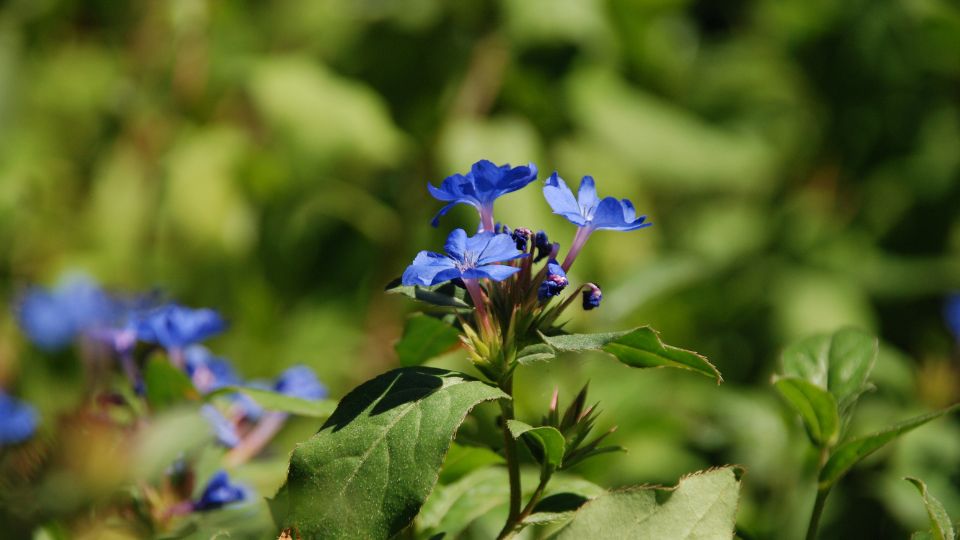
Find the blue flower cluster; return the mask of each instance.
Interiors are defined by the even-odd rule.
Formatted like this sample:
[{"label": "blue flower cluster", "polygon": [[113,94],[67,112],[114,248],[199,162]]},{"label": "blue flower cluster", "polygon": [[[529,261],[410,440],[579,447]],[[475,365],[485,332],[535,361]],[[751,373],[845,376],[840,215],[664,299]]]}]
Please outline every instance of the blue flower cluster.
[{"label": "blue flower cluster", "polygon": [[[82,347],[81,352],[104,351],[115,360],[138,393],[146,392],[141,374],[142,358],[136,358],[137,344],[141,343],[146,350],[160,348],[165,350],[171,363],[185,372],[202,396],[227,387],[253,387],[307,400],[318,400],[326,397],[326,390],[309,367],[298,365],[289,368],[274,381],[244,381],[227,359],[215,355],[201,343],[227,329],[227,323],[216,311],[205,308],[190,308],[174,302],[159,303],[155,298],[145,297],[131,300],[107,293],[90,278],[73,275],[51,289],[32,287],[23,294],[15,309],[20,326],[29,340],[43,350],[60,350],[79,340],[102,347]],[[254,430],[263,413],[261,405],[241,392],[236,392],[218,396],[202,407],[201,413],[208,421],[216,439],[225,446],[232,448],[243,444],[248,433]],[[36,414],[32,408],[0,393],[0,444],[16,442],[30,435],[36,425]],[[271,433],[276,433],[286,415],[271,417]],[[255,443],[261,445],[265,442],[261,433]]]},{"label": "blue flower cluster", "polygon": [[[521,283],[519,289],[535,291],[537,300],[544,303],[561,294],[569,283],[567,273],[592,233],[598,230],[631,231],[650,226],[645,216],[638,216],[634,206],[629,200],[598,196],[594,179],[588,175],[583,178],[576,197],[556,171],[547,179],[542,187],[543,195],[553,211],[578,227],[562,264],[556,261],[561,245],[550,242],[545,231],[534,232],[526,227],[512,229],[494,221],[493,211],[494,201],[501,196],[521,189],[536,179],[538,169],[534,164],[512,168],[509,164],[498,166],[484,159],[474,164],[468,173],[449,176],[437,187],[428,183],[430,194],[446,204],[431,221],[434,226],[456,204],[466,204],[476,208],[480,216],[479,232],[470,238],[462,228],[449,233],[443,253],[420,251],[401,277],[402,284],[409,286],[430,286],[449,281],[463,285],[469,293],[480,319],[487,318],[488,290],[492,284],[510,279],[535,281],[531,283]],[[595,284],[587,284],[576,289],[583,292],[583,308],[588,311],[599,306],[603,294]],[[548,263],[538,272],[531,271],[531,265],[545,259]],[[523,304],[523,298],[514,298],[518,306]],[[490,324],[480,320],[480,324],[490,329]],[[569,304],[569,299],[561,304],[561,310]]]}]

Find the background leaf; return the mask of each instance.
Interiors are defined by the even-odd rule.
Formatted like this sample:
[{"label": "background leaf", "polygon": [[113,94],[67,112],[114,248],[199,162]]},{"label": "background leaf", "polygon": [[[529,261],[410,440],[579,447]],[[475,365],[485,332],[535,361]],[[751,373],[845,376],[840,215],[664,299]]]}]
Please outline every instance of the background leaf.
[{"label": "background leaf", "polygon": [[149,357],[144,372],[144,379],[147,401],[154,408],[166,408],[188,399],[199,399],[199,395],[189,377],[181,370],[171,364],[167,359],[156,355]]},{"label": "background leaf", "polygon": [[928,514],[931,529],[929,534],[936,540],[954,540],[955,534],[953,524],[942,503],[930,494],[925,483],[917,478],[909,477],[904,478],[915,486],[919,491]]},{"label": "background leaf", "polygon": [[800,415],[808,435],[815,446],[822,447],[835,443],[839,433],[840,422],[837,404],[832,394],[808,381],[797,377],[785,377],[776,379],[774,385],[790,406]]},{"label": "background leaf", "polygon": [[844,328],[830,335],[823,334],[804,339],[786,348],[782,356],[783,375],[802,378],[830,392],[835,397],[841,415],[848,413],[857,399],[868,387],[867,380],[874,366],[878,351],[878,339],[863,331],[853,328]]},{"label": "background leaf", "polygon": [[396,343],[395,347],[401,366],[408,366],[419,365],[428,360],[447,351],[459,343],[459,333],[457,329],[437,318],[421,314],[415,314],[407,319],[401,339]]},{"label": "background leaf", "polygon": [[291,459],[287,482],[272,507],[280,527],[295,527],[304,538],[389,538],[411,522],[437,481],[438,472],[454,434],[468,412],[479,403],[506,397],[499,389],[451,371],[423,367],[395,369],[361,385],[347,395],[318,433],[295,449]]},{"label": "background leaf", "polygon": [[576,540],[587,538],[595,540],[633,538],[650,538],[679,540],[695,538],[699,540],[722,539],[727,540],[733,536],[740,484],[740,471],[733,466],[699,472],[682,478],[675,488],[644,487],[630,488],[600,496],[582,506],[576,513],[571,523],[558,533],[557,540]]},{"label": "background leaf", "polygon": [[645,326],[630,331],[609,333],[564,335],[551,337],[543,336],[545,342],[560,352],[594,350],[602,350],[616,357],[626,365],[639,368],[672,367],[696,372],[715,379],[719,383],[723,381],[720,373],[705,357],[697,353],[664,344],[655,330]]},{"label": "background leaf", "polygon": [[956,404],[947,408],[912,418],[873,434],[867,435],[844,443],[837,447],[821,471],[819,481],[821,488],[835,484],[854,465],[872,453],[898,437],[922,425],[957,409],[960,404]]},{"label": "background leaf", "polygon": [[242,386],[226,386],[206,395],[207,399],[225,394],[240,393],[244,394],[266,409],[284,412],[301,416],[320,418],[328,418],[333,412],[336,405],[334,401],[325,399],[317,400],[310,400],[294,397],[264,389]]}]

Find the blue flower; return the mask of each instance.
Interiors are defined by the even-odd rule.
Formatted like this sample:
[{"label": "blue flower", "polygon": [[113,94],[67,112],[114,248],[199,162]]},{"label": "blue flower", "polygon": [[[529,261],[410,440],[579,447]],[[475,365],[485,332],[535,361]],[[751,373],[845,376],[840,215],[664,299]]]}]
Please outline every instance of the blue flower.
[{"label": "blue flower", "polygon": [[434,227],[438,225],[440,217],[444,215],[456,204],[467,204],[475,207],[481,215],[481,231],[494,232],[493,209],[494,200],[502,195],[519,190],[535,180],[538,172],[536,166],[531,164],[511,168],[509,164],[498,166],[488,160],[480,160],[474,164],[466,175],[455,174],[444,179],[440,186],[436,187],[428,182],[428,189],[432,196],[439,200],[449,202],[436,215],[431,222]]},{"label": "blue flower", "polygon": [[204,405],[201,409],[201,414],[208,422],[213,430],[213,433],[221,444],[226,447],[231,448],[235,447],[240,441],[240,437],[234,424],[222,414],[217,408],[212,405]]},{"label": "blue flower", "polygon": [[40,348],[51,351],[62,349],[70,344],[83,332],[107,323],[115,316],[116,306],[110,297],[91,279],[82,275],[71,275],[64,279],[54,288],[49,290],[38,287],[31,287],[19,302],[17,312],[19,324],[29,339]]},{"label": "blue flower", "polygon": [[960,293],[955,293],[947,297],[944,312],[944,316],[948,327],[958,341],[960,341]]},{"label": "blue flower", "polygon": [[204,489],[200,497],[194,504],[194,509],[198,511],[203,511],[217,509],[222,507],[227,504],[242,501],[247,498],[247,490],[240,486],[235,484],[231,484],[228,474],[223,470],[219,470],[212,477]]},{"label": "blue flower", "polygon": [[226,386],[239,385],[242,381],[228,360],[213,355],[207,348],[200,345],[194,345],[187,348],[184,353],[186,371],[198,391],[205,394]]},{"label": "blue flower", "polygon": [[561,266],[554,260],[550,260],[547,265],[547,274],[544,280],[540,285],[538,289],[538,299],[544,301],[558,295],[569,283],[565,273]]},{"label": "blue flower", "polygon": [[650,226],[650,223],[645,223],[646,216],[637,217],[633,204],[627,199],[618,200],[612,197],[598,198],[594,180],[591,176],[584,176],[579,188],[578,197],[575,197],[562,178],[555,172],[547,179],[543,189],[544,196],[555,213],[563,216],[577,226],[597,230],[602,229],[624,231],[628,231]]},{"label": "blue flower", "polygon": [[142,341],[159,344],[168,349],[180,349],[184,347],[204,340],[223,331],[226,327],[226,323],[216,311],[209,309],[194,309],[171,303],[149,311],[140,317],[135,323],[138,336]]},{"label": "blue flower", "polygon": [[277,380],[274,386],[274,390],[279,393],[298,398],[308,400],[319,400],[327,396],[327,390],[318,380],[312,369],[302,365],[297,365],[289,368],[283,372]]},{"label": "blue flower", "polygon": [[519,267],[497,264],[503,262],[523,257],[524,253],[517,249],[515,242],[510,235],[484,232],[468,237],[463,229],[456,229],[449,235],[444,248],[446,255],[422,250],[402,275],[402,284],[408,286],[415,285],[428,286],[458,278],[466,280],[474,280],[486,278],[496,281],[502,281],[519,271]]},{"label": "blue flower", "polygon": [[599,307],[602,299],[602,293],[600,289],[596,284],[589,283],[585,286],[587,287],[583,292],[582,304],[584,310],[591,310]]},{"label": "blue flower", "polygon": [[546,233],[541,230],[536,233],[534,237],[534,243],[536,251],[534,262],[538,262],[543,259],[554,255],[554,249],[559,249],[559,244],[551,243]]},{"label": "blue flower", "polygon": [[20,443],[31,437],[36,429],[38,421],[38,414],[32,406],[22,401],[15,399],[0,390],[0,446]]}]

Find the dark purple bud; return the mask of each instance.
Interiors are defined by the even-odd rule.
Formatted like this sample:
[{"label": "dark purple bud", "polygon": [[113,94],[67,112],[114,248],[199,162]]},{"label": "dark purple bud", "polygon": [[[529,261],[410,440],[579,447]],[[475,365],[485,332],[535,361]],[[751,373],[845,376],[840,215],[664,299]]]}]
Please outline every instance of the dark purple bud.
[{"label": "dark purple bud", "polygon": [[512,233],[512,237],[516,243],[516,247],[520,250],[526,252],[528,240],[530,239],[533,234],[531,230],[526,228],[516,228]]},{"label": "dark purple bud", "polygon": [[583,310],[591,310],[600,306],[602,298],[602,293],[600,288],[596,285],[592,283],[587,283],[583,292]]},{"label": "dark purple bud", "polygon": [[550,243],[547,234],[541,230],[536,233],[534,237],[534,243],[536,250],[536,254],[534,262],[538,262],[543,259],[551,256],[551,252],[553,251],[553,247]]},{"label": "dark purple bud", "polygon": [[505,224],[497,222],[494,227],[494,234],[511,234],[511,229]]},{"label": "dark purple bud", "polygon": [[540,285],[538,291],[538,299],[544,301],[558,295],[569,283],[564,271],[558,263],[554,260],[550,260],[547,267],[548,269],[547,275],[544,280]]}]

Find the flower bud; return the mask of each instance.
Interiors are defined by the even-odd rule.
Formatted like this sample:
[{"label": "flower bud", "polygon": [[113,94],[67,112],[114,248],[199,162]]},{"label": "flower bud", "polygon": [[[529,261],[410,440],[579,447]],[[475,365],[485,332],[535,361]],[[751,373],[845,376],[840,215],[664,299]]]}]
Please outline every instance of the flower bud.
[{"label": "flower bud", "polygon": [[583,292],[583,310],[591,310],[600,306],[602,298],[602,293],[600,288],[596,285],[592,283],[587,283]]}]

